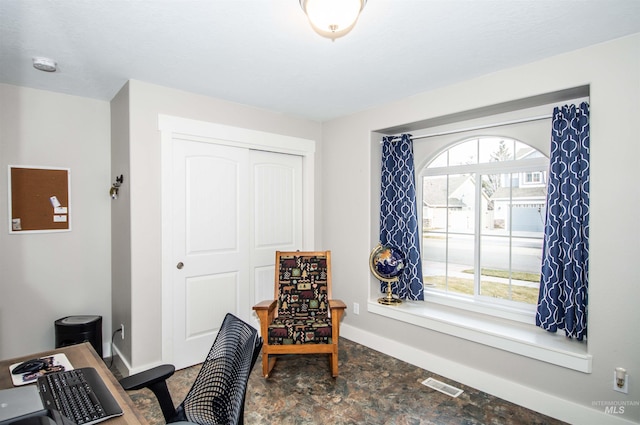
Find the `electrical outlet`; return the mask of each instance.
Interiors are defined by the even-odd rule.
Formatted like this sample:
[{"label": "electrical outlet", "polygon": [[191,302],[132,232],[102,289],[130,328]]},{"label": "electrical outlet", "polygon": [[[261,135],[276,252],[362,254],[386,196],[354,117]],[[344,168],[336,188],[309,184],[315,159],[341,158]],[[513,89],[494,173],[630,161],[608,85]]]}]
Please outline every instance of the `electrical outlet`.
[{"label": "electrical outlet", "polygon": [[125,328],[124,324],[121,324],[121,339],[124,340],[125,338]]},{"label": "electrical outlet", "polygon": [[629,377],[627,373],[626,372],[623,374],[624,378],[624,383],[622,387],[619,387],[617,384],[618,377],[615,371],[614,370],[613,386],[613,390],[619,392],[623,393],[628,394],[628,385]]},{"label": "electrical outlet", "polygon": [[353,306],[353,311],[355,315],[359,315],[359,303],[355,303],[354,301]]}]

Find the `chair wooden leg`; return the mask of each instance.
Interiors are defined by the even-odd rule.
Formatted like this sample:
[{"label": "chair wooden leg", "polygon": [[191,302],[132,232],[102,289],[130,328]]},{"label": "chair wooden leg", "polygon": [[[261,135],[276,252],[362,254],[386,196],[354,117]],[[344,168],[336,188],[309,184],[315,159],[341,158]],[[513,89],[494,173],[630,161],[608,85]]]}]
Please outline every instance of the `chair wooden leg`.
[{"label": "chair wooden leg", "polygon": [[270,373],[274,366],[277,358],[277,357],[273,355],[272,354],[270,358],[269,355],[263,352],[262,357],[262,367],[263,377],[268,378]]},{"label": "chair wooden leg", "polygon": [[331,370],[333,378],[338,376],[338,354],[337,352],[329,355],[330,358]]},{"label": "chair wooden leg", "polygon": [[263,352],[262,357],[262,372],[264,377],[267,378],[269,374],[269,355]]}]

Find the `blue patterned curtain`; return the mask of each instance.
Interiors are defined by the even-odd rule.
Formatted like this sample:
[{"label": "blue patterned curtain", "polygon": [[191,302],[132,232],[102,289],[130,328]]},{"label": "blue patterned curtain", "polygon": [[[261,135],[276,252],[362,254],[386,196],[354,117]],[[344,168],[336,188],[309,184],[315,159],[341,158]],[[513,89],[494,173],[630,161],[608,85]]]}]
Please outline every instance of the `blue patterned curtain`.
[{"label": "blue patterned curtain", "polygon": [[589,106],[586,102],[579,106],[569,105],[554,109],[552,127],[551,148],[543,254],[541,283],[536,318],[536,325],[551,332],[564,329],[567,336],[581,341],[587,334],[588,252],[589,244]]},{"label": "blue patterned curtain", "polygon": [[[403,134],[400,139],[390,136],[384,137],[382,144],[382,159],[380,217],[380,242],[384,245],[393,247],[401,251],[405,257],[405,269],[398,281],[392,284],[392,292],[402,299],[419,300],[424,299],[420,250],[421,239],[417,213],[413,145],[410,134]],[[386,292],[388,284],[383,282],[381,286],[382,292]]]}]

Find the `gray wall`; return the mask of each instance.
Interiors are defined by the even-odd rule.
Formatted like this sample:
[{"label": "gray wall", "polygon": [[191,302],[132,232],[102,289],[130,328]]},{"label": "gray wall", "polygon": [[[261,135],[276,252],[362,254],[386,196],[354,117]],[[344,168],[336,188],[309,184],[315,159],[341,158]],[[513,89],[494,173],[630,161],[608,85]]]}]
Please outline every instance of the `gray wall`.
[{"label": "gray wall", "polygon": [[112,100],[110,105],[111,115],[111,182],[115,182],[116,176],[123,175],[123,182],[119,190],[118,199],[111,201],[111,256],[111,298],[113,319],[112,324],[113,329],[118,329],[124,324],[124,341],[121,333],[115,337],[114,341],[118,356],[125,358],[130,358],[124,354],[131,352],[132,335],[128,326],[132,323],[131,316],[131,277],[132,273],[131,256],[131,222],[130,218],[131,202],[131,182],[129,141],[129,84],[125,85]]},{"label": "gray wall", "polygon": [[[344,320],[345,328],[351,336],[368,335],[385,339],[388,352],[404,357],[403,348],[424,353],[424,357],[447,359],[444,366],[434,372],[456,377],[455,364],[506,383],[502,396],[509,399],[515,388],[525,389],[530,405],[539,404],[535,394],[566,400],[566,412],[559,412],[564,418],[580,423],[579,417],[586,411],[604,411],[593,402],[611,400],[640,401],[640,385],[633,384],[633,377],[640,374],[640,336],[638,332],[640,288],[635,262],[640,255],[640,227],[637,215],[640,205],[640,193],[636,185],[640,143],[637,123],[640,113],[640,34],[551,58],[423,94],[326,123],[323,127],[324,187],[323,234],[325,245],[333,250],[334,294],[345,301],[350,308],[355,301],[361,305],[359,316],[348,312]],[[588,351],[593,357],[593,372],[589,374],[571,370],[373,314],[364,307],[370,298],[376,299],[380,294],[369,294],[372,278],[367,267],[368,254],[378,241],[376,207],[379,195],[379,139],[372,137],[372,130],[405,125],[437,117],[567,89],[590,84],[591,116],[591,208],[589,330]],[[628,396],[612,390],[612,374],[616,366],[626,366],[632,379]],[[622,419],[640,422],[640,406],[628,407]]]},{"label": "gray wall", "polygon": [[[110,208],[110,172],[109,103],[95,100],[8,85],[0,85],[0,359],[54,348],[54,320],[70,315],[103,315],[103,341],[108,342],[111,333]],[[7,179],[7,165],[46,166],[70,168],[71,182],[70,233],[8,234]],[[109,346],[104,345],[104,354],[109,353]]]}]

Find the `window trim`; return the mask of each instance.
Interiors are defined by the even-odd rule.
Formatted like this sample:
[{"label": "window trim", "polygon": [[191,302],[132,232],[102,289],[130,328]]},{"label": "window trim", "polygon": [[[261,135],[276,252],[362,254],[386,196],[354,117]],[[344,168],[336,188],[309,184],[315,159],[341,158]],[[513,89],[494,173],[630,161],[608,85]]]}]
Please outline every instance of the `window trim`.
[{"label": "window trim", "polygon": [[551,333],[535,326],[516,322],[445,306],[430,302],[406,301],[396,306],[386,306],[378,303],[376,299],[368,299],[367,310],[371,313],[474,342],[584,373],[592,373],[592,355],[588,353],[587,343],[575,341],[567,338],[561,333]]}]

